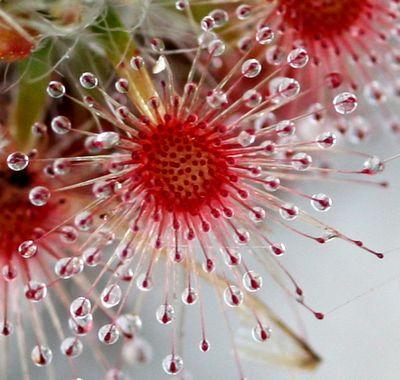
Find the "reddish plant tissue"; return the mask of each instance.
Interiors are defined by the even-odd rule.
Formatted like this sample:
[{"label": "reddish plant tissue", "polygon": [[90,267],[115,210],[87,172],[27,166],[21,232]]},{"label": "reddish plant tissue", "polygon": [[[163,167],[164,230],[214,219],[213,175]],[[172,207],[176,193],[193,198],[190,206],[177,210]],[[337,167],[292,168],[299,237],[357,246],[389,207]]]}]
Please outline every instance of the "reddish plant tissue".
[{"label": "reddish plant tissue", "polygon": [[[260,42],[254,37],[245,56],[234,65],[219,83],[212,85],[207,69],[222,60],[226,46],[211,30],[219,18],[215,15],[201,20],[203,32],[184,85],[178,85],[174,78],[178,73],[165,54],[163,41],[155,38],[150,41],[152,55],[121,57],[123,77],[115,81],[113,90],[107,89],[93,73],[85,72],[78,78],[86,93],[81,101],[67,94],[63,82],[51,81],[46,91],[54,99],[71,98],[104,122],[101,132],[81,132],[66,115],[55,116],[51,121],[51,130],[57,135],[82,134],[86,154],[61,158],[68,169],[63,175],[64,185],[50,184],[46,190],[49,195],[92,187],[93,199],[82,211],[74,215],[75,228],[90,234],[81,252],[86,267],[101,267],[97,278],[84,293],[70,304],[70,317],[76,321],[94,317],[95,310],[91,302],[103,277],[113,274],[100,291],[100,300],[104,308],[117,308],[116,316],[98,330],[98,339],[105,344],[114,344],[122,336],[129,336],[129,327],[134,323],[120,312],[136,291],[148,292],[157,284],[164,283],[163,298],[156,312],[156,319],[163,325],[175,324],[177,304],[175,282],[178,268],[184,268],[180,300],[187,306],[200,302],[199,323],[201,327],[200,350],[206,352],[210,347],[205,324],[203,302],[199,282],[200,270],[211,283],[219,281],[223,303],[233,308],[246,304],[246,298],[263,287],[263,277],[252,269],[248,255],[263,260],[267,255],[291,281],[293,297],[319,320],[325,315],[312,309],[304,302],[304,292],[278,261],[286,249],[282,242],[275,241],[272,230],[278,228],[320,244],[339,238],[380,259],[383,255],[321,221],[304,209],[281,198],[284,193],[311,204],[312,212],[326,212],[332,205],[332,198],[318,191],[310,195],[297,189],[291,181],[321,180],[325,182],[340,176],[364,176],[378,174],[384,169],[384,162],[373,156],[365,156],[364,166],[353,169],[331,168],[314,163],[311,152],[334,149],[337,137],[329,131],[303,140],[297,133],[298,122],[308,116],[307,111],[287,119],[280,119],[273,113],[284,110],[305,92],[297,80],[280,75],[289,67],[293,70],[306,69],[309,58],[306,49],[297,48],[288,52],[274,76],[265,76],[266,67],[256,58]],[[342,115],[350,114],[357,108],[357,97],[349,92],[339,92],[323,106]],[[172,340],[170,354],[162,361],[165,372],[172,375],[182,372],[184,359],[178,354],[176,332]],[[254,320],[253,336],[256,341],[268,341],[271,336],[270,325],[251,309]],[[166,257],[164,277],[161,281],[155,273],[160,256]],[[74,182],[71,173],[85,173],[88,179]],[[31,194],[41,200],[41,192],[32,188]],[[116,247],[108,256],[106,246],[114,243]],[[384,188],[385,182],[368,181]],[[151,63],[154,76],[146,70]],[[40,157],[31,161],[40,164]],[[243,375],[239,362],[238,370]]]},{"label": "reddish plant tissue", "polygon": [[[0,153],[0,292],[0,335],[11,341],[14,346],[18,346],[20,367],[11,369],[12,376],[29,376],[31,365],[26,361],[30,358],[35,366],[46,367],[52,364],[54,356],[60,353],[69,359],[79,356],[83,349],[83,336],[89,333],[95,324],[90,320],[70,321],[70,334],[61,324],[62,317],[56,310],[55,305],[62,310],[69,307],[72,291],[62,286],[62,282],[81,273],[84,265],[78,251],[79,235],[77,229],[72,225],[65,223],[68,214],[77,208],[80,201],[75,197],[54,194],[51,198],[45,187],[49,182],[57,182],[60,174],[67,169],[61,160],[44,167],[30,163],[38,151],[32,150],[28,155],[17,151],[12,152],[13,140],[4,133]],[[42,132],[45,128],[44,124],[36,123],[33,127],[34,133]],[[80,275],[80,282],[75,283],[79,290],[86,279]],[[49,339],[55,333],[59,340],[56,348],[57,339]],[[7,373],[10,369],[3,368],[3,373]],[[7,349],[3,353],[5,357],[9,354]],[[37,305],[43,305],[43,310],[38,309]],[[51,323],[45,323],[48,317]],[[76,371],[71,367],[71,374]]]},{"label": "reddish plant tissue", "polygon": [[4,27],[0,27],[0,60],[3,60],[7,62],[11,62],[23,59],[28,57],[35,48],[36,46],[33,42],[22,35],[15,30],[11,28]]},{"label": "reddish plant tissue", "polygon": [[[400,66],[399,39],[399,2],[395,0],[277,0],[261,1],[256,0],[236,6],[235,11],[220,9],[212,11],[209,16],[217,15],[217,26],[231,20],[236,22],[236,29],[228,28],[228,32],[222,29],[220,35],[230,40],[232,36],[232,30],[236,30],[237,47],[244,55],[251,44],[251,33],[245,31],[251,25],[255,25],[257,29],[256,39],[264,46],[259,48],[258,58],[278,67],[293,48],[304,48],[310,56],[310,63],[304,71],[295,73],[289,67],[282,72],[298,79],[314,88],[310,91],[308,107],[322,123],[321,103],[339,88],[362,93],[363,110],[370,106],[379,106],[379,124],[396,133],[400,130],[398,115],[387,103],[388,98],[393,101],[398,99],[400,85],[396,73]],[[373,128],[368,119],[361,114],[346,120],[335,118],[334,122],[339,133],[347,133],[351,142],[358,142],[368,137]]]}]

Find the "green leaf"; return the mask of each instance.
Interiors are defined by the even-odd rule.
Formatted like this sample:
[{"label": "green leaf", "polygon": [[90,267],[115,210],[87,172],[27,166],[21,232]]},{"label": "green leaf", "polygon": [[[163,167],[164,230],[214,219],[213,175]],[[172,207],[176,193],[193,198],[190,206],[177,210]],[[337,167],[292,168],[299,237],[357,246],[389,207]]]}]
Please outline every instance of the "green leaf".
[{"label": "green leaf", "polygon": [[111,63],[120,77],[126,78],[129,82],[129,87],[128,96],[132,102],[142,114],[147,115],[151,120],[155,120],[151,109],[148,106],[149,99],[157,95],[155,88],[146,68],[137,71],[129,69],[129,59],[135,53],[136,47],[130,31],[126,29],[115,10],[109,7],[92,28]]},{"label": "green leaf", "polygon": [[129,32],[125,30],[125,27],[117,14],[110,6],[106,11],[92,28],[101,44],[105,50],[108,58],[115,67],[120,63],[122,59],[126,57],[127,53],[131,53],[136,48]]},{"label": "green leaf", "polygon": [[18,69],[20,77],[18,85],[18,92],[13,105],[13,110],[11,115],[10,128],[16,143],[20,148],[24,148],[30,143],[31,137],[31,127],[33,123],[41,120],[44,114],[44,108],[47,100],[46,89],[48,83],[50,79],[51,71],[51,43],[47,42],[39,49],[30,55],[31,56],[18,64]]}]

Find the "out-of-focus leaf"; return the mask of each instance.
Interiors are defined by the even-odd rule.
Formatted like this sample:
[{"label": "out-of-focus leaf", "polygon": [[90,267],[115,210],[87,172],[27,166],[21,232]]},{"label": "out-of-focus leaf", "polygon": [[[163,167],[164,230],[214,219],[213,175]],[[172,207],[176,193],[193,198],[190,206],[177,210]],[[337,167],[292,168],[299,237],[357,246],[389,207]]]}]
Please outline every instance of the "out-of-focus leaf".
[{"label": "out-of-focus leaf", "polygon": [[18,85],[18,93],[13,103],[13,107],[11,112],[10,131],[20,149],[25,148],[29,143],[31,139],[31,125],[43,117],[45,104],[47,99],[46,92],[46,87],[49,81],[51,72],[51,43],[49,42],[44,44],[41,48],[31,54],[31,56],[18,64],[18,69],[20,77]]},{"label": "out-of-focus leaf", "polygon": [[137,108],[144,114],[154,120],[153,111],[149,108],[148,103],[149,99],[158,95],[147,71],[144,67],[139,70],[133,70],[129,65],[130,58],[137,53],[134,41],[131,34],[124,26],[117,13],[110,7],[109,7],[92,28],[93,31],[96,35],[98,40],[106,52],[108,58],[116,70],[120,77],[126,78],[129,82],[128,96]]},{"label": "out-of-focus leaf", "polygon": [[[237,309],[242,328],[235,337],[240,355],[245,359],[255,361],[266,364],[273,364],[288,368],[306,370],[312,370],[316,368],[321,361],[320,357],[304,339],[297,334],[262,301],[252,294],[246,294],[243,305]],[[273,336],[268,342],[260,343],[255,341],[249,333],[254,326],[255,322],[251,310],[254,310],[260,320],[267,322],[272,329]],[[226,287],[226,281],[217,275],[213,277],[213,285],[219,288],[222,292]],[[209,281],[209,276],[199,267],[198,272],[204,280]]]},{"label": "out-of-focus leaf", "polygon": [[136,49],[129,31],[124,30],[124,26],[117,14],[110,6],[103,15],[99,19],[92,28],[101,44],[105,50],[109,59],[114,66],[118,66],[129,52],[131,53]]}]

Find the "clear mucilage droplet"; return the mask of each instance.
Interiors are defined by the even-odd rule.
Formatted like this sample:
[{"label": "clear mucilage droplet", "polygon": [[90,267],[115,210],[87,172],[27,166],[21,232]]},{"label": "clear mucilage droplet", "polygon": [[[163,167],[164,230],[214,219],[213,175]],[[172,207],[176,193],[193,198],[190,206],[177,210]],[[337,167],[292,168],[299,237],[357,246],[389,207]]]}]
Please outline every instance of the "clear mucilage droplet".
[{"label": "clear mucilage droplet", "polygon": [[42,345],[36,345],[31,352],[31,358],[33,362],[36,366],[41,367],[49,365],[51,363],[53,355],[51,350],[47,347]]},{"label": "clear mucilage droplet", "polygon": [[299,215],[299,211],[298,207],[292,204],[286,203],[280,207],[279,212],[282,218],[286,220],[293,220]]},{"label": "clear mucilage droplet", "polygon": [[348,92],[344,92],[339,94],[334,98],[333,103],[335,109],[339,114],[343,114],[344,115],[352,113],[357,107],[358,103],[357,96],[352,93]]},{"label": "clear mucilage droplet", "polygon": [[306,50],[302,48],[298,48],[293,50],[288,54],[287,61],[291,67],[296,69],[298,68],[302,68],[306,66],[309,60],[309,58],[308,54]]},{"label": "clear mucilage droplet", "polygon": [[254,59],[247,59],[242,65],[241,71],[243,76],[247,78],[253,78],[259,75],[262,69],[262,65],[261,64],[258,60]]},{"label": "clear mucilage droplet", "polygon": [[264,45],[269,44],[273,41],[275,36],[274,33],[271,28],[267,26],[264,26],[258,30],[256,34],[256,39],[259,44]]},{"label": "clear mucilage droplet", "polygon": [[60,278],[67,279],[72,277],[82,272],[84,265],[82,258],[78,257],[65,257],[67,258],[62,258],[58,260],[55,266],[55,272]]},{"label": "clear mucilage droplet", "polygon": [[62,135],[67,133],[71,130],[72,126],[72,125],[69,119],[65,116],[60,115],[55,117],[51,120],[51,129],[52,129],[54,133]]},{"label": "clear mucilage droplet", "polygon": [[115,324],[106,324],[99,329],[98,334],[98,339],[103,343],[109,345],[116,343],[118,341],[120,334]]},{"label": "clear mucilage droplet", "polygon": [[37,253],[38,249],[37,245],[32,240],[28,240],[23,242],[19,245],[18,250],[19,253],[23,258],[28,259],[32,257]]},{"label": "clear mucilage droplet", "polygon": [[85,318],[91,313],[91,307],[92,309],[91,303],[89,299],[85,297],[79,297],[72,301],[70,305],[70,313],[73,318],[77,320]]},{"label": "clear mucilage droplet", "polygon": [[47,91],[48,95],[53,98],[55,99],[63,97],[65,95],[66,91],[65,87],[61,82],[57,81],[52,81],[48,84]]},{"label": "clear mucilage droplet", "polygon": [[176,375],[180,373],[182,371],[183,367],[183,360],[180,356],[176,355],[169,355],[163,359],[162,366],[165,372],[169,375]]},{"label": "clear mucilage droplet", "polygon": [[97,87],[98,85],[98,79],[94,74],[89,72],[84,72],[86,73],[82,73],[79,79],[79,81],[82,87],[86,89],[93,89]]},{"label": "clear mucilage droplet", "polygon": [[107,308],[111,308],[117,305],[118,305],[121,300],[122,296],[122,291],[119,285],[117,284],[111,284],[104,288],[101,294],[101,299],[103,306]]},{"label": "clear mucilage droplet", "polygon": [[268,326],[257,324],[252,330],[252,335],[255,341],[260,342],[264,342],[270,339],[272,331],[272,329]]},{"label": "clear mucilage droplet", "polygon": [[28,282],[24,289],[25,291],[25,297],[30,301],[34,302],[38,302],[42,300],[46,297],[47,293],[47,287],[45,283],[40,282],[32,280]]},{"label": "clear mucilage droplet", "polygon": [[7,158],[7,165],[11,170],[15,171],[19,171],[23,170],[28,166],[29,162],[29,158],[26,154],[19,152],[15,152],[10,154]]},{"label": "clear mucilage droplet", "polygon": [[83,351],[83,347],[82,343],[78,338],[74,337],[66,337],[62,342],[60,348],[61,352],[66,356],[72,358],[78,357],[82,352]]},{"label": "clear mucilage droplet", "polygon": [[157,320],[162,324],[166,325],[171,323],[173,321],[175,313],[173,306],[169,304],[161,304],[157,310],[156,315]]},{"label": "clear mucilage droplet", "polygon": [[227,305],[231,307],[235,307],[239,306],[243,303],[244,297],[243,293],[238,287],[234,285],[229,285],[225,290],[223,294],[224,300]]},{"label": "clear mucilage droplet", "polygon": [[45,206],[50,198],[51,194],[49,189],[43,186],[38,186],[33,188],[32,188],[29,193],[29,199],[31,203],[35,206]]},{"label": "clear mucilage droplet", "polygon": [[255,292],[261,289],[263,284],[263,280],[261,276],[257,273],[253,271],[247,271],[243,276],[243,280],[242,278],[243,285],[247,291],[251,292]]},{"label": "clear mucilage droplet", "polygon": [[310,202],[313,208],[317,211],[321,212],[325,212],[329,210],[331,208],[332,204],[332,200],[327,195],[320,193],[319,194],[315,194],[312,196],[312,200]]}]

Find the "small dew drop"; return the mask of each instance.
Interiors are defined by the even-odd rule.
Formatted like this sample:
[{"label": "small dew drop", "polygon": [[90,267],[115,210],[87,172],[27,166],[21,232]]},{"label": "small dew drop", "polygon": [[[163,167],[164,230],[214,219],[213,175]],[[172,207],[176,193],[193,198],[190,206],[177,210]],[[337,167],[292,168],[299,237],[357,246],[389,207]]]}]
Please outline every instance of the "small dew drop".
[{"label": "small dew drop", "polygon": [[163,304],[158,307],[158,308],[156,312],[156,317],[159,323],[163,324],[164,325],[170,324],[173,320],[175,315],[175,311],[172,305],[168,304]]},{"label": "small dew drop", "polygon": [[47,126],[43,123],[37,122],[32,125],[31,130],[33,135],[39,137],[46,135],[47,131]]},{"label": "small dew drop", "polygon": [[225,289],[223,294],[224,300],[227,305],[231,307],[236,307],[240,306],[243,302],[244,298],[243,292],[236,286],[234,285],[230,285]]},{"label": "small dew drop", "polygon": [[315,194],[312,196],[312,200],[310,201],[313,208],[317,211],[321,212],[325,212],[329,210],[331,208],[332,204],[332,200],[326,195],[321,193],[319,194]]},{"label": "small dew drop", "polygon": [[43,206],[47,203],[50,198],[51,194],[48,188],[47,188],[43,186],[38,186],[33,188],[32,188],[29,193],[29,198],[30,202],[35,206],[39,206],[37,207]]},{"label": "small dew drop", "polygon": [[294,169],[298,171],[305,171],[311,167],[312,163],[312,157],[309,155],[305,153],[301,152],[295,154],[292,158],[291,164]]},{"label": "small dew drop", "polygon": [[293,50],[288,54],[287,60],[290,66],[295,69],[302,68],[306,66],[309,60],[309,58],[308,54],[306,50],[302,48],[298,48]]},{"label": "small dew drop", "polygon": [[215,23],[214,19],[210,16],[206,16],[201,20],[200,25],[202,30],[206,32],[209,31],[210,31],[215,27]]},{"label": "small dew drop", "polygon": [[278,136],[282,137],[286,137],[294,135],[296,130],[295,124],[290,120],[282,120],[276,125],[275,129],[277,133]]},{"label": "small dew drop", "polygon": [[2,321],[0,324],[0,335],[5,336],[5,337],[8,336],[12,335],[13,331],[14,331],[14,327],[12,323],[8,321]]},{"label": "small dew drop", "polygon": [[85,297],[79,297],[72,301],[72,302],[70,306],[70,313],[73,318],[77,320],[83,319],[87,317],[91,312],[91,307],[92,309],[91,303],[89,299]]},{"label": "small dew drop", "polygon": [[253,271],[247,271],[243,276],[243,280],[242,278],[243,285],[247,291],[251,292],[255,292],[261,289],[263,284],[263,280],[261,276],[257,273]]},{"label": "small dew drop", "polygon": [[18,250],[19,253],[23,258],[28,259],[32,257],[37,253],[38,249],[37,245],[32,240],[28,240],[23,242],[19,245]]},{"label": "small dew drop", "polygon": [[62,342],[60,348],[61,351],[65,356],[73,358],[77,357],[81,354],[83,350],[83,346],[81,342],[78,338],[74,337],[66,337]]},{"label": "small dew drop", "polygon": [[266,26],[264,26],[257,31],[256,35],[256,39],[259,44],[263,45],[270,44],[274,39],[274,33],[270,27]]},{"label": "small dew drop", "polygon": [[86,89],[93,89],[97,87],[98,85],[98,79],[94,74],[89,72],[84,72],[86,73],[82,73],[79,79],[79,81],[82,87]]},{"label": "small dew drop", "polygon": [[95,141],[99,148],[104,149],[109,149],[115,146],[119,143],[120,139],[120,135],[116,132],[102,132],[97,135]]},{"label": "small dew drop", "polygon": [[31,358],[33,362],[36,366],[41,367],[46,366],[51,363],[53,355],[51,350],[47,347],[42,345],[36,345],[33,349],[31,353]]},{"label": "small dew drop", "polygon": [[100,263],[101,259],[101,251],[96,247],[88,247],[88,248],[84,250],[83,255],[82,255],[86,265],[93,267],[97,266]]},{"label": "small dew drop", "polygon": [[284,254],[286,250],[286,248],[284,244],[282,243],[275,243],[269,246],[269,251],[270,249],[271,253],[277,256],[280,256]]},{"label": "small dew drop", "polygon": [[284,62],[285,58],[285,53],[281,47],[274,45],[276,46],[269,46],[267,50],[265,55],[267,63],[276,66],[280,65]]},{"label": "small dew drop", "polygon": [[83,260],[79,257],[66,257],[58,260],[55,266],[55,272],[59,277],[63,279],[67,279],[72,277],[82,272],[84,265]]},{"label": "small dew drop", "polygon": [[162,366],[165,372],[169,375],[176,375],[180,373],[182,371],[183,367],[183,360],[180,356],[176,355],[168,355],[168,356],[164,358],[162,362]]},{"label": "small dew drop", "polygon": [[339,94],[334,98],[333,103],[335,110],[340,114],[346,115],[352,113],[357,108],[358,102],[356,95],[352,93],[346,92],[344,92]]},{"label": "small dew drop", "polygon": [[181,298],[183,303],[187,305],[192,305],[196,303],[198,299],[198,295],[197,291],[192,288],[188,287],[183,290]]},{"label": "small dew drop", "polygon": [[53,166],[54,173],[59,176],[62,176],[68,174],[70,171],[70,164],[67,159],[59,158],[54,161]]},{"label": "small dew drop", "polygon": [[14,171],[19,171],[23,170],[28,166],[29,162],[29,158],[26,154],[19,152],[15,152],[10,154],[7,158],[7,164],[9,168],[10,169]]},{"label": "small dew drop", "polygon": [[241,131],[237,138],[238,142],[240,145],[245,147],[251,145],[255,140],[255,135],[253,134],[249,134],[249,133],[245,131]]},{"label": "small dew drop", "polygon": [[109,308],[113,307],[117,305],[118,305],[121,300],[122,296],[122,292],[120,286],[117,284],[111,284],[104,288],[101,294],[101,300],[104,307]]},{"label": "small dew drop", "polygon": [[57,134],[65,134],[69,132],[71,130],[72,126],[70,121],[67,117],[63,116],[55,116],[51,121],[51,129]]},{"label": "small dew drop", "polygon": [[144,65],[145,62],[144,61],[143,57],[139,56],[135,56],[131,58],[130,63],[131,68],[136,71],[140,70]]},{"label": "small dew drop", "polygon": [[278,88],[278,94],[285,98],[289,98],[297,96],[300,93],[301,87],[298,81],[292,78],[282,78],[279,83]]},{"label": "small dew drop", "polygon": [[10,263],[11,264],[6,264],[2,267],[1,272],[4,279],[4,280],[8,281],[12,281],[16,279],[18,274],[18,273],[15,267]]},{"label": "small dew drop", "polygon": [[242,65],[241,71],[243,76],[247,78],[253,78],[259,75],[262,69],[262,67],[260,63],[257,59],[247,59]]},{"label": "small dew drop", "polygon": [[75,216],[74,223],[75,226],[78,230],[83,231],[88,231],[92,228],[93,224],[93,218],[92,214],[87,211],[84,211]]},{"label": "small dew drop", "polygon": [[142,273],[142,274],[138,276],[137,281],[136,281],[138,289],[144,291],[149,291],[153,288],[153,284],[152,280],[146,273]]},{"label": "small dew drop", "polygon": [[224,26],[229,20],[229,13],[222,9],[216,9],[212,11],[211,11],[209,15],[214,20],[215,26],[216,28]]},{"label": "small dew drop", "polygon": [[235,11],[236,17],[240,20],[244,20],[250,17],[251,13],[251,8],[249,5],[243,4],[239,6],[238,6]]},{"label": "small dew drop", "polygon": [[188,5],[188,0],[179,0],[175,1],[175,8],[180,11],[182,11],[186,9]]},{"label": "small dew drop", "polygon": [[70,329],[74,334],[79,336],[83,336],[90,332],[93,326],[93,318],[92,314],[87,314],[85,317],[81,318],[69,318],[68,324]]},{"label": "small dew drop", "polygon": [[253,89],[250,89],[243,94],[242,99],[247,107],[252,108],[253,108],[261,104],[263,98],[261,93]]},{"label": "small dew drop", "polygon": [[213,39],[208,45],[208,51],[210,55],[214,57],[218,57],[222,55],[225,51],[225,44],[219,39]]},{"label": "small dew drop", "polygon": [[382,172],[384,169],[384,164],[379,157],[375,156],[372,156],[367,159],[363,164],[364,168],[363,172],[369,174],[376,174]]},{"label": "small dew drop", "polygon": [[124,78],[119,78],[115,83],[115,88],[118,92],[122,94],[126,94],[128,92],[129,88],[129,82],[128,80]]},{"label": "small dew drop", "polygon": [[336,144],[337,138],[335,134],[331,132],[325,132],[317,137],[316,141],[319,147],[323,149],[327,149],[331,148]]},{"label": "small dew drop", "polygon": [[61,82],[57,81],[52,81],[48,84],[47,91],[48,95],[53,98],[57,99],[62,97],[65,95],[66,91],[65,87]]},{"label": "small dew drop", "polygon": [[272,330],[270,327],[259,324],[252,329],[252,335],[255,341],[260,342],[264,342],[270,339],[272,331]]},{"label": "small dew drop", "polygon": [[105,344],[110,345],[111,345],[117,342],[119,338],[120,334],[115,324],[105,324],[99,329],[98,333],[98,337],[99,341]]},{"label": "small dew drop", "polygon": [[25,293],[25,297],[30,301],[34,302],[38,302],[42,300],[46,297],[47,293],[47,287],[45,283],[40,282],[32,280],[27,283],[24,289]]},{"label": "small dew drop", "polygon": [[208,340],[207,339],[203,339],[200,343],[199,345],[199,349],[203,352],[208,352],[210,349],[210,344]]},{"label": "small dew drop", "polygon": [[286,220],[293,220],[299,215],[299,211],[298,207],[292,204],[290,204],[286,203],[280,207],[279,212],[282,218]]}]

